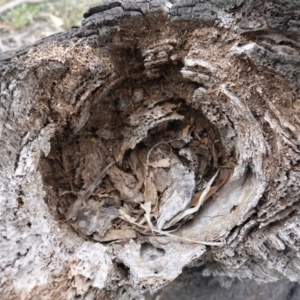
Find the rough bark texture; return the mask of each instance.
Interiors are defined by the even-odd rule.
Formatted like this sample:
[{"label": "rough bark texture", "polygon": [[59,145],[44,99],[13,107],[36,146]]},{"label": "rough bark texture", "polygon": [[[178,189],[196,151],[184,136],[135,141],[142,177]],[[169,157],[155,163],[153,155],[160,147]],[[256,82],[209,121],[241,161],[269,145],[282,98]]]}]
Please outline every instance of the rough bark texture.
[{"label": "rough bark texture", "polygon": [[221,287],[217,278],[212,276],[204,277],[202,274],[203,267],[198,268],[190,268],[186,270],[178,277],[167,286],[160,290],[155,294],[145,293],[144,298],[140,297],[140,300],[192,300],[238,300],[242,299],[247,300],[298,300],[300,297],[300,284],[291,282],[286,279],[274,282],[263,283],[248,279],[244,279],[243,281],[236,279],[232,282],[230,288]]},{"label": "rough bark texture", "polygon": [[[155,291],[177,277],[185,266],[203,266],[204,275],[220,276],[221,281],[248,278],[269,282],[284,278],[300,282],[299,192],[300,188],[300,100],[299,95],[300,73],[300,1],[195,0],[179,1],[147,0],[131,1],[106,1],[88,10],[81,26],[42,40],[32,46],[0,54],[1,89],[0,120],[0,190],[0,244],[1,296],[6,299],[127,299],[149,290]],[[157,191],[167,189],[157,226],[160,230],[189,205],[201,184],[194,175],[204,174],[206,184],[219,169],[218,183],[209,190],[211,196],[194,217],[173,234],[195,241],[213,242],[208,246],[161,235],[158,241],[150,235],[136,234],[138,228],[129,224],[121,239],[107,243],[103,234],[113,226],[118,213],[115,207],[104,206],[100,209],[92,186],[98,175],[99,183],[106,178],[102,192],[119,191],[118,197],[127,200],[133,198],[136,206],[153,197],[153,181],[144,181],[144,188],[138,191],[139,177],[125,172],[130,168],[126,159],[137,149],[147,157],[157,135],[165,140],[173,133],[175,139],[167,141],[182,160],[171,166],[167,176],[160,167],[161,178],[169,180],[169,188],[156,185]],[[117,163],[104,174],[99,173],[114,159]],[[198,148],[196,161],[189,149]],[[95,199],[84,203],[91,194]],[[90,194],[80,193],[81,188]]]}]

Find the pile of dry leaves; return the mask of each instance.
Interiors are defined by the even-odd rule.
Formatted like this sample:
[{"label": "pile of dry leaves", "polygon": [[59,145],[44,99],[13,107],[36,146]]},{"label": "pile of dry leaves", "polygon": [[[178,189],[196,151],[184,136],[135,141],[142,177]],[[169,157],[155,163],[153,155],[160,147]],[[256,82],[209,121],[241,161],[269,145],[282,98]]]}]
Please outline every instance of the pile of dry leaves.
[{"label": "pile of dry leaves", "polygon": [[[158,242],[163,243],[157,236],[162,235],[195,243],[218,244],[217,242],[204,242],[187,239],[172,234],[186,221],[192,219],[204,202],[218,191],[229,178],[230,170],[223,167],[221,161],[222,152],[220,147],[216,146],[219,142],[214,128],[204,128],[201,119],[197,117],[198,113],[179,104],[167,102],[161,104],[152,103],[150,107],[142,108],[131,114],[127,125],[122,130],[122,140],[119,144],[113,159],[97,174],[93,174],[91,182],[86,181],[81,191],[77,193],[77,200],[70,206],[65,214],[66,218],[75,230],[81,234],[102,242],[128,239],[137,237],[138,232],[145,235],[152,234]],[[106,140],[115,138],[116,133],[101,127],[96,134]],[[90,172],[95,169],[95,165],[89,167],[89,157],[85,156],[85,177]],[[70,191],[64,191],[60,196],[66,195]],[[96,164],[91,157],[91,163]],[[212,185],[217,180],[218,184]]]}]

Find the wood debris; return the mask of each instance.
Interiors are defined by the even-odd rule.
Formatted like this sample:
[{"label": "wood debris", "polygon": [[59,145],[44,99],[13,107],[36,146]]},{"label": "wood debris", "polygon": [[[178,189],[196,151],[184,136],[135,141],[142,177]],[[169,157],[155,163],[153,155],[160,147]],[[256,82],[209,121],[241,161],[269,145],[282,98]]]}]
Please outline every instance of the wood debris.
[{"label": "wood debris", "polygon": [[112,226],[112,221],[119,216],[118,210],[114,208],[110,208],[98,207],[94,208],[89,206],[80,208],[75,218],[72,222],[73,227],[83,234],[89,236],[96,232],[100,236],[98,237],[103,237],[106,233]]},{"label": "wood debris", "polygon": [[[79,149],[86,154],[80,157],[76,164],[74,181],[70,180],[70,190],[60,189],[60,198],[78,196],[68,208],[65,216],[75,230],[88,237],[101,242],[124,240],[138,237],[137,232],[144,235],[152,235],[159,243],[164,244],[156,235],[163,235],[172,236],[169,230],[175,231],[188,220],[194,217],[206,200],[216,193],[229,179],[231,172],[221,172],[222,176],[217,180],[220,168],[219,161],[222,153],[218,137],[214,128],[208,126],[206,122],[200,123],[196,109],[189,109],[182,102],[174,103],[157,93],[160,97],[147,99],[143,106],[141,101],[137,110],[131,112],[123,129],[117,132],[107,121],[96,130],[93,143],[87,144],[87,138],[82,136],[78,141],[86,143]],[[65,169],[64,175],[72,170],[71,153],[63,153],[63,159],[61,163]],[[126,113],[130,103],[128,94],[118,91],[128,100],[127,105],[121,112],[118,108],[118,99],[116,103],[116,110],[120,113]],[[113,157],[114,161],[108,164],[105,162]],[[103,165],[107,166],[99,171]],[[81,186],[79,192],[77,186]],[[215,181],[219,182],[213,185]]]},{"label": "wood debris", "polygon": [[137,237],[137,233],[136,230],[130,229],[122,229],[118,230],[110,230],[102,237],[98,234],[97,233],[93,234],[93,239],[100,242],[108,242],[118,240],[126,240],[133,239]]},{"label": "wood debris", "polygon": [[138,203],[143,202],[143,197],[140,191],[135,191],[136,184],[137,186],[137,181],[134,176],[123,171],[118,168],[118,167],[114,166],[109,170],[107,172],[113,184],[123,198],[133,201]]},{"label": "wood debris", "polygon": [[106,172],[114,163],[115,162],[112,162],[106,166],[96,179],[83,193],[73,204],[68,210],[66,214],[66,219],[69,220],[76,216],[80,208],[85,201],[90,197],[93,192],[98,186],[101,182],[104,177]]},{"label": "wood debris", "polygon": [[174,217],[179,213],[184,210],[188,207],[192,199],[196,185],[195,180],[195,174],[192,172],[180,162],[175,162],[170,169],[168,175],[171,183],[167,190],[164,192],[162,197],[159,212],[160,210],[160,216],[158,220],[157,225],[158,229],[161,230],[166,222],[170,220]]}]

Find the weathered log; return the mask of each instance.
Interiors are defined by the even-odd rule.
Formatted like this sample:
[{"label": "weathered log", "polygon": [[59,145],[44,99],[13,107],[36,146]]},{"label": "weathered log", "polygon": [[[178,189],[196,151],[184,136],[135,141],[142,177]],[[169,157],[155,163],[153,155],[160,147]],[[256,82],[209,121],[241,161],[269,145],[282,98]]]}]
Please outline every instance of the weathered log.
[{"label": "weathered log", "polygon": [[[183,1],[151,0],[104,1],[88,10],[81,26],[42,40],[31,46],[0,54],[1,87],[0,128],[1,153],[0,158],[0,234],[1,296],[8,299],[128,299],[149,290],[155,291],[176,278],[186,266],[205,265],[203,274],[231,278],[249,278],[269,282],[284,278],[300,282],[300,233],[299,229],[300,151],[299,85],[300,81],[300,1],[192,0]],[[166,233],[167,227],[175,231]]]},{"label": "weathered log", "polygon": [[[190,299],[205,300],[213,300],[217,299],[228,300],[238,300],[242,299],[246,300],[250,300],[254,299],[259,300],[263,300],[267,299],[272,300],[298,300],[300,297],[300,287],[299,283],[291,282],[286,279],[274,282],[259,282],[249,279],[244,279],[241,281],[237,279],[232,279],[228,281],[228,278],[218,278],[211,276],[206,277],[202,275],[203,266],[196,268],[189,268],[185,270],[173,281],[165,287],[154,294],[146,293],[144,296],[145,300],[153,300],[157,299],[164,300]],[[224,286],[220,286],[221,281]],[[231,288],[227,288],[229,284]]]}]

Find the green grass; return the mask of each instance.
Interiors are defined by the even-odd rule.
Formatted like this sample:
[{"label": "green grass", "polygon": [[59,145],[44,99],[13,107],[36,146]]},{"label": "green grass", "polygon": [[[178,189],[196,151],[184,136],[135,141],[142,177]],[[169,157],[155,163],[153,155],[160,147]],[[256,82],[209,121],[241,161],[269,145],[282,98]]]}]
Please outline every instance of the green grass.
[{"label": "green grass", "polygon": [[[4,14],[0,16],[0,22],[5,23],[12,27],[16,29],[23,27],[32,23],[36,20],[40,18],[45,18],[50,15],[51,15],[62,20],[62,29],[67,29],[74,25],[79,25],[83,17],[83,13],[87,10],[90,5],[101,2],[102,1],[96,0],[62,0],[58,1],[46,1],[42,3],[34,4],[24,3],[17,6],[5,12]],[[0,1],[0,6],[8,2],[10,2],[6,0]]]},{"label": "green grass", "polygon": [[20,28],[32,23],[36,17],[37,17],[40,12],[42,8],[42,4],[26,4],[24,3],[8,11],[2,16],[0,17],[1,21],[2,21],[10,25],[15,28]]}]

